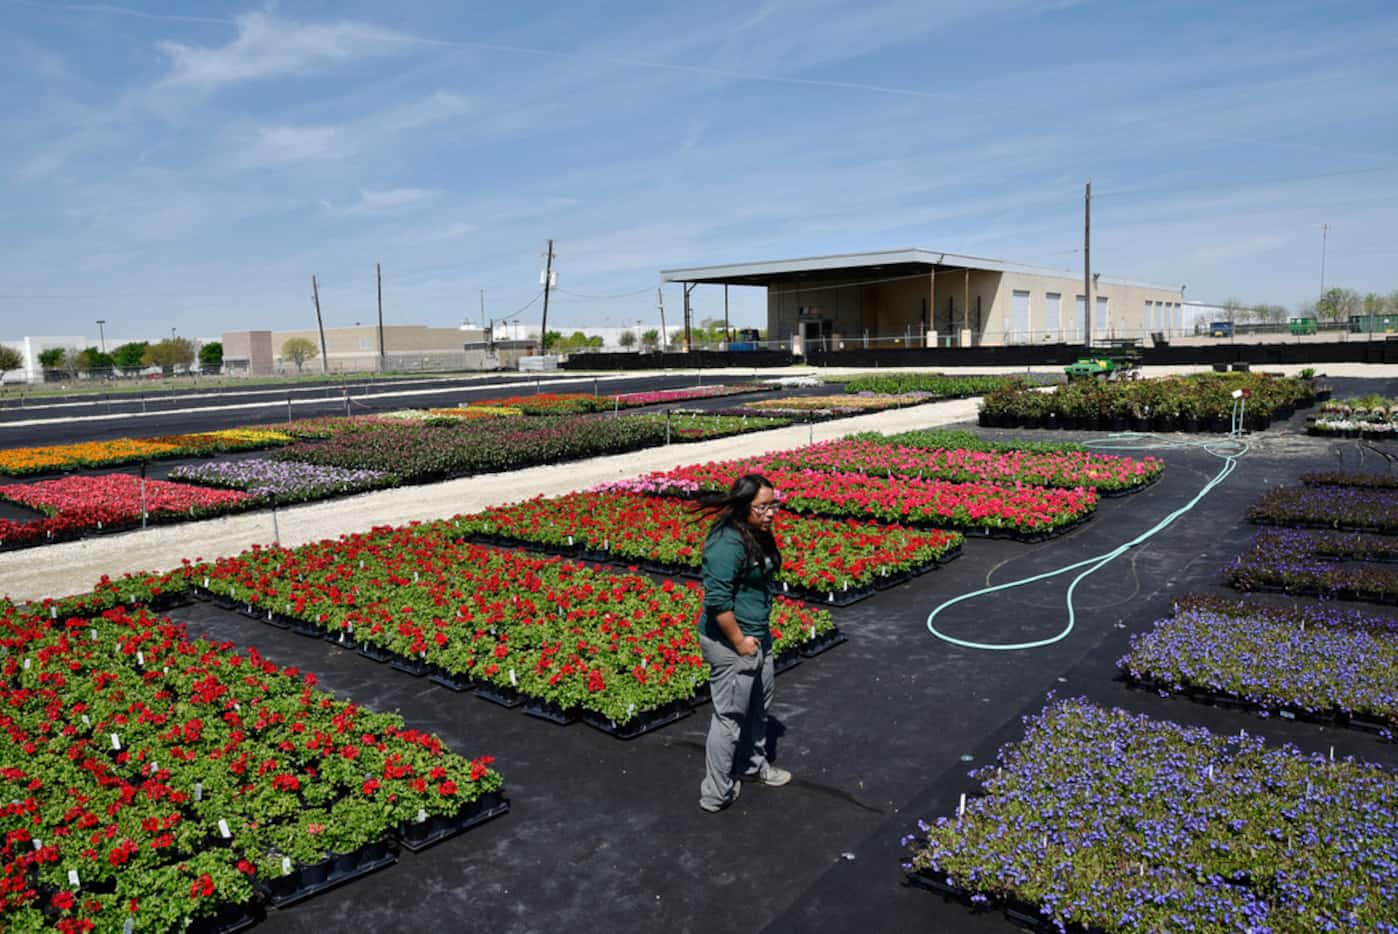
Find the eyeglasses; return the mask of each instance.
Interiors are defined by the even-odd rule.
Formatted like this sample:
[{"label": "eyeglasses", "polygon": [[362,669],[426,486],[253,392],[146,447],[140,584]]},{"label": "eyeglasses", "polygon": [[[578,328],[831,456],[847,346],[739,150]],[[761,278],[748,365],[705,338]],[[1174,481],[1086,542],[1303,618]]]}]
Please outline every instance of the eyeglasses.
[{"label": "eyeglasses", "polygon": [[771,515],[776,513],[779,509],[778,505],[774,503],[768,503],[763,505],[752,505],[752,511],[761,515]]}]

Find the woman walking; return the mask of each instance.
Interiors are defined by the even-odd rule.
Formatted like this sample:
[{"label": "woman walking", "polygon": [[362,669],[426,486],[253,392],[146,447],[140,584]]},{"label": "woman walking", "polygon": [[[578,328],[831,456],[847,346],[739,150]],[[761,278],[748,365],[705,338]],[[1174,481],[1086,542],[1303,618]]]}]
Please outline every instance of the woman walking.
[{"label": "woman walking", "polygon": [[721,811],[736,800],[742,787],[738,779],[757,781],[773,787],[789,783],[792,774],[769,763],[766,757],[766,720],[773,693],[774,672],[769,622],[774,576],[780,566],[780,555],[770,529],[777,508],[772,484],[761,475],[749,474],[737,479],[727,494],[700,500],[705,513],[715,518],[704,545],[702,563],[704,603],[699,623],[699,639],[705,660],[709,663],[713,715],[706,742],[706,774],[700,789],[700,808],[711,813]]}]

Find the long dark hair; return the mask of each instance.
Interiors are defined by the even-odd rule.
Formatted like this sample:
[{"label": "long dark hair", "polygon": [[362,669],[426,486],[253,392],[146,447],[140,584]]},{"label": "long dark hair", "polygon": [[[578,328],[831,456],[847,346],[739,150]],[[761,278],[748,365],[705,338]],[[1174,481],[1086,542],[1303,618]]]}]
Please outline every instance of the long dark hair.
[{"label": "long dark hair", "polygon": [[713,519],[708,535],[709,539],[726,527],[735,530],[743,541],[748,560],[760,560],[765,557],[775,559],[779,552],[774,538],[770,533],[752,528],[747,520],[755,498],[761,489],[775,489],[772,483],[761,474],[751,473],[739,477],[726,493],[711,493],[700,496],[697,501],[699,516]]}]

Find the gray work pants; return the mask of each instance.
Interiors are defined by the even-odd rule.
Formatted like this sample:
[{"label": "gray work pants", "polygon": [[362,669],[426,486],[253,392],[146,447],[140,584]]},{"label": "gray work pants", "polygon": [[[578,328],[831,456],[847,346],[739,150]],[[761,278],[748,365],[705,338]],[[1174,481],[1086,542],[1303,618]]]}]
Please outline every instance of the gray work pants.
[{"label": "gray work pants", "polygon": [[767,765],[765,748],[767,712],[773,696],[774,670],[771,653],[760,648],[753,656],[740,656],[725,639],[714,640],[701,632],[700,641],[703,656],[710,666],[710,684],[713,712],[706,743],[706,774],[701,786],[701,803],[716,806],[732,800],[736,793],[734,776],[762,771]]}]

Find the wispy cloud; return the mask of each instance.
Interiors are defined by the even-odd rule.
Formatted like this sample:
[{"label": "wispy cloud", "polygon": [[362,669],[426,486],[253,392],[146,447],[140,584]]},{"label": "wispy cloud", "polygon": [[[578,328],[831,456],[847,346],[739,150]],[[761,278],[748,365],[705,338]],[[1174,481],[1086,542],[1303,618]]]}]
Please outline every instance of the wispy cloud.
[{"label": "wispy cloud", "polygon": [[236,17],[237,36],[226,45],[211,48],[194,46],[172,41],[159,42],[158,46],[170,61],[170,72],[163,80],[163,85],[212,88],[231,83],[267,79],[307,73],[323,68],[347,64],[366,57],[395,54],[405,49],[402,34],[363,23],[344,21],[326,24],[302,23],[276,18],[264,12],[251,12]]},{"label": "wispy cloud", "polygon": [[337,206],[326,202],[327,207],[335,214],[349,217],[392,212],[409,206],[422,204],[439,196],[440,192],[419,188],[405,187],[382,190],[360,189],[357,200],[345,205]]}]

